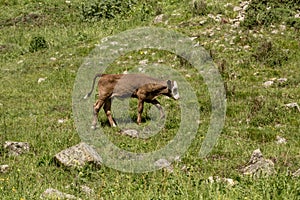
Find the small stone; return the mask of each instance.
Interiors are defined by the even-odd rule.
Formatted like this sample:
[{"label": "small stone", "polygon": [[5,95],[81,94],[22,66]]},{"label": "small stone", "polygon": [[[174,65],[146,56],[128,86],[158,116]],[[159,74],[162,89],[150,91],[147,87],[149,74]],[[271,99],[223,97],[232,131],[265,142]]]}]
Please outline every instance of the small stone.
[{"label": "small stone", "polygon": [[299,169],[292,174],[294,177],[300,177],[300,169]]},{"label": "small stone", "polygon": [[9,165],[0,165],[0,173],[7,173],[9,170]]},{"label": "small stone", "polygon": [[199,22],[200,25],[204,25],[207,21],[208,20],[203,20]]},{"label": "small stone", "polygon": [[47,188],[49,189],[46,189],[40,197],[43,199],[66,199],[70,200],[75,199],[79,200],[81,198],[78,198],[73,195],[67,194],[60,191],[52,188]]},{"label": "small stone", "polygon": [[300,108],[298,104],[295,102],[291,103],[285,104],[286,107],[291,108],[296,108],[300,113]]},{"label": "small stone", "polygon": [[39,78],[38,81],[39,84],[43,82],[48,78],[46,77],[44,78]]},{"label": "small stone", "polygon": [[208,178],[208,182],[212,184],[216,182],[217,183],[225,183],[229,185],[229,186],[233,186],[237,184],[236,183],[233,179],[229,178],[221,178],[217,176],[215,177],[211,176]]},{"label": "small stone", "polygon": [[161,15],[157,15],[154,20],[153,23],[155,24],[162,23],[165,17],[165,15],[163,14],[159,14]]},{"label": "small stone", "polygon": [[252,154],[251,158],[248,165],[242,169],[243,174],[246,175],[258,176],[263,175],[270,175],[274,173],[275,171],[274,165],[273,161],[272,161],[268,159],[264,159],[260,149],[256,149]]},{"label": "small stone", "polygon": [[270,80],[271,81],[267,81],[263,83],[264,88],[265,87],[269,87],[273,85],[274,83],[274,81]]},{"label": "small stone", "polygon": [[278,136],[276,136],[276,143],[279,144],[286,144],[287,142],[285,138]]},{"label": "small stone", "polygon": [[172,173],[173,171],[173,167],[172,167],[170,162],[168,160],[164,159],[160,159],[158,160],[153,164],[156,166],[160,168],[164,168],[165,169],[169,172]]},{"label": "small stone", "polygon": [[65,120],[63,119],[59,119],[58,122],[60,124],[65,122]]},{"label": "small stone", "polygon": [[139,135],[138,131],[133,129],[128,129],[126,130],[122,130],[121,133],[122,134],[135,138],[137,138]]},{"label": "small stone", "polygon": [[94,192],[95,191],[87,186],[83,185],[80,187],[82,192],[86,193],[88,195],[92,195]]},{"label": "small stone", "polygon": [[4,149],[8,150],[9,155],[18,156],[29,151],[30,147],[29,143],[25,142],[18,142],[10,141],[6,141],[4,144]]},{"label": "small stone", "polygon": [[147,64],[149,60],[147,59],[139,61],[139,64],[142,65],[147,65]]},{"label": "small stone", "polygon": [[287,81],[287,78],[280,78],[276,80],[280,83],[283,83]]},{"label": "small stone", "polygon": [[242,10],[242,8],[238,6],[235,6],[233,9],[234,12],[237,12]]}]

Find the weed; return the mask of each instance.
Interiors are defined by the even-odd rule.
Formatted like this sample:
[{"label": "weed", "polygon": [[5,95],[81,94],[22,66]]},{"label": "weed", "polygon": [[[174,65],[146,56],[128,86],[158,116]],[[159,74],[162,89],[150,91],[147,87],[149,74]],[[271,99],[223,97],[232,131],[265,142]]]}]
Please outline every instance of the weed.
[{"label": "weed", "polygon": [[42,36],[36,36],[32,38],[30,42],[29,51],[31,52],[35,52],[43,49],[47,49],[48,47],[48,45],[44,37]]},{"label": "weed", "polygon": [[[250,4],[246,11],[246,16],[244,21],[241,25],[248,28],[254,28],[258,26],[269,26],[273,24],[278,24],[284,22],[292,21],[293,15],[299,8],[299,2],[298,0],[288,1],[275,0],[267,1],[253,0]],[[296,24],[290,23],[290,25],[294,26]]]},{"label": "weed", "polygon": [[134,0],[125,1],[117,0],[93,0],[95,1],[90,1],[87,3],[83,3],[81,9],[81,14],[84,20],[88,21],[104,19],[112,19],[117,17],[118,16],[123,15],[129,11],[136,3],[136,1]]}]

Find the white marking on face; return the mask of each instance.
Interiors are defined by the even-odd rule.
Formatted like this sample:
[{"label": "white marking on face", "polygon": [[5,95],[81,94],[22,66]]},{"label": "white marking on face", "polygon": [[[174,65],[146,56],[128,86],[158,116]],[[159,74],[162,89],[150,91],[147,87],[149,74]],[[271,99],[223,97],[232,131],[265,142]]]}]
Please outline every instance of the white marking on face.
[{"label": "white marking on face", "polygon": [[171,88],[173,98],[176,100],[180,98],[178,90],[178,86],[176,81],[174,81],[173,84],[172,90]]}]

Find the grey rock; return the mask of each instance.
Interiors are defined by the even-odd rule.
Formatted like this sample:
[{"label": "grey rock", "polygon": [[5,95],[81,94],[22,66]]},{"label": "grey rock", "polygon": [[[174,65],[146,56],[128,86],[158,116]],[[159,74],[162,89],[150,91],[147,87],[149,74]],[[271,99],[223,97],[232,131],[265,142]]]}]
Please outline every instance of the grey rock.
[{"label": "grey rock", "polygon": [[292,174],[294,177],[300,177],[300,169],[299,169]]},{"label": "grey rock", "polygon": [[81,191],[88,195],[92,195],[94,192],[94,190],[85,185],[81,185],[83,186],[80,186]]},{"label": "grey rock", "polygon": [[49,188],[47,189],[42,193],[40,197],[42,198],[40,199],[66,199],[71,200],[73,199],[80,200],[80,198],[78,198],[73,195],[67,194],[60,191],[52,188]]},{"label": "grey rock", "polygon": [[286,144],[287,142],[285,138],[278,136],[276,136],[276,143],[279,144]]},{"label": "grey rock", "polygon": [[158,159],[160,160],[155,161],[154,165],[160,168],[164,168],[165,169],[169,172],[171,173],[173,172],[173,168],[171,164],[168,160],[164,159]]},{"label": "grey rock", "polygon": [[96,150],[87,144],[83,142],[82,142],[78,144],[62,151],[56,154],[54,158],[58,163],[66,167],[82,167],[87,164],[90,163],[94,164],[96,166],[101,166],[102,160],[102,159],[96,151]]},{"label": "grey rock", "polygon": [[291,103],[285,104],[286,107],[291,108],[296,108],[300,113],[300,106],[295,102]]},{"label": "grey rock", "polygon": [[153,20],[154,24],[162,23],[166,17],[165,16],[164,14],[159,14],[161,15],[157,15],[154,20],[154,22]]},{"label": "grey rock", "polygon": [[139,135],[138,131],[133,129],[126,129],[128,130],[123,130],[122,129],[121,134],[129,136],[135,138],[137,138]]},{"label": "grey rock", "polygon": [[268,159],[264,159],[264,158],[259,148],[253,152],[250,160],[247,166],[242,169],[243,174],[246,175],[259,176],[263,175],[267,175],[267,176],[272,174],[275,172],[274,165],[273,161],[272,161]]},{"label": "grey rock", "polygon": [[280,83],[284,83],[287,82],[287,78],[280,78],[276,80]]},{"label": "grey rock", "polygon": [[271,81],[267,81],[263,83],[264,88],[265,87],[269,87],[273,85],[274,83],[274,81],[270,80]]},{"label": "grey rock", "polygon": [[9,166],[7,165],[0,165],[0,173],[7,173],[9,170]]},{"label": "grey rock", "polygon": [[10,141],[6,141],[4,144],[4,149],[8,150],[8,153],[9,155],[18,156],[24,153],[29,152],[30,147],[29,143],[25,142],[18,142]]},{"label": "grey rock", "polygon": [[237,184],[237,182],[230,178],[221,178],[217,176],[215,177],[211,176],[208,178],[208,182],[212,184],[215,183],[225,183],[230,186],[233,186]]}]

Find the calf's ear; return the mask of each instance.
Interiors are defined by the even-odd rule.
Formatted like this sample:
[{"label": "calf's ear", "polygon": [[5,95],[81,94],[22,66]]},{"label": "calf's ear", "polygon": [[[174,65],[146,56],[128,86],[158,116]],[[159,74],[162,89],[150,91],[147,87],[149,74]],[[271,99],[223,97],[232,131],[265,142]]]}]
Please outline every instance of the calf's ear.
[{"label": "calf's ear", "polygon": [[172,84],[171,80],[167,80],[167,85],[168,89],[172,89]]}]

